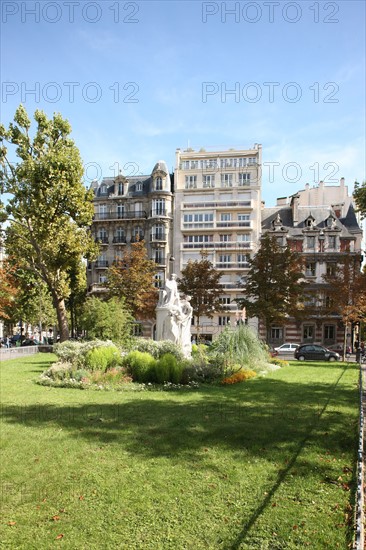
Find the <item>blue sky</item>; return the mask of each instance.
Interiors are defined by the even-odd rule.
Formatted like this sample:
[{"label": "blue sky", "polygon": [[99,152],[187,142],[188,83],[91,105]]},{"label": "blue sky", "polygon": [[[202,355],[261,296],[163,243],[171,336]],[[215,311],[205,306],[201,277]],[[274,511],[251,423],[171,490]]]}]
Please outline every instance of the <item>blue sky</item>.
[{"label": "blue sky", "polygon": [[86,185],[95,177],[113,176],[118,166],[126,173],[150,173],[156,160],[163,159],[174,169],[176,148],[248,148],[259,142],[263,147],[263,198],[268,206],[275,204],[276,197],[294,193],[308,182],[314,186],[321,178],[330,185],[343,176],[352,191],[354,179],[362,181],[365,177],[365,1],[233,2],[165,1],[120,2],[116,0],[19,2],[3,0],[1,17],[1,120],[7,126],[21,101],[31,115],[37,107],[50,115],[56,111],[69,119],[86,167]]}]

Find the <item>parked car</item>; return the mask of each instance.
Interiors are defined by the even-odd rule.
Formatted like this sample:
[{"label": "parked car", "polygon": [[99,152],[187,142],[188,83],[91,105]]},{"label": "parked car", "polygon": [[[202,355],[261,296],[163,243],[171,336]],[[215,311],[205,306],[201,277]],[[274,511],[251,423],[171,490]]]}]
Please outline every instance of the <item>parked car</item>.
[{"label": "parked car", "polygon": [[308,360],[329,361],[336,361],[340,360],[340,355],[336,352],[328,349],[322,346],[314,344],[306,344],[298,347],[294,353],[294,357],[300,361]]},{"label": "parked car", "polygon": [[39,340],[35,339],[25,338],[21,344],[22,347],[25,346],[41,345],[41,342]]},{"label": "parked car", "polygon": [[273,348],[279,353],[277,354],[291,353],[291,354],[295,352],[295,351],[299,345],[300,344],[290,343],[285,343],[278,347]]}]

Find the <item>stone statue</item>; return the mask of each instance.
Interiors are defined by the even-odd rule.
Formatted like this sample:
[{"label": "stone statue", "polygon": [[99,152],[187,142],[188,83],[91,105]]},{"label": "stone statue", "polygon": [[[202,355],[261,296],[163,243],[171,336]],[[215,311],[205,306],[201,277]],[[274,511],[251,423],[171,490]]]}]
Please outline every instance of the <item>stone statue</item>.
[{"label": "stone statue", "polygon": [[180,346],[185,357],[190,357],[191,353],[191,335],[190,331],[193,309],[189,301],[190,297],[185,295],[181,300],[178,290],[176,279],[176,275],[172,274],[170,279],[166,280],[165,287],[160,292],[159,301],[156,310],[156,340],[169,340]]}]

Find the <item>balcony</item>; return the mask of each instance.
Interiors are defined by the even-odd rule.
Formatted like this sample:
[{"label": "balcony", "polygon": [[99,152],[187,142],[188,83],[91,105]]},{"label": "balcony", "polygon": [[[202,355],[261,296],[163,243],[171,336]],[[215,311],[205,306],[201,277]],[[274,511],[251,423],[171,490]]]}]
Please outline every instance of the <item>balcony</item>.
[{"label": "balcony", "polygon": [[219,228],[224,228],[243,227],[250,227],[251,223],[250,220],[243,220],[245,221],[237,220],[232,220],[230,221],[220,221],[216,222],[216,227]]},{"label": "balcony", "polygon": [[187,243],[183,243],[182,248],[183,250],[188,249],[205,249],[207,248],[220,250],[225,249],[248,249],[252,248],[252,244],[249,240],[245,242],[217,242]]},{"label": "balcony", "polygon": [[248,269],[249,267],[249,263],[247,262],[240,262],[236,263],[230,262],[217,262],[215,266],[215,268],[220,270],[223,269],[236,269],[234,270],[243,269]]},{"label": "balcony", "polygon": [[150,242],[166,242],[167,238],[165,233],[154,233],[150,235]]},{"label": "balcony", "polygon": [[94,263],[94,267],[98,269],[104,268],[108,268],[109,262],[106,260],[99,260]]},{"label": "balcony", "polygon": [[109,212],[99,213],[94,214],[94,221],[118,220],[144,219],[148,218],[147,217],[147,213],[145,211],[129,212],[123,212],[115,210]]},{"label": "balcony", "polygon": [[88,294],[101,294],[106,292],[107,290],[104,283],[92,283],[88,288]]},{"label": "balcony", "polygon": [[108,236],[103,236],[105,237],[97,237],[95,240],[96,243],[101,244],[107,244],[109,243],[109,239]]},{"label": "balcony", "polygon": [[143,241],[145,237],[144,238],[144,234],[137,234],[139,235],[134,235],[132,236],[130,241],[131,243],[135,243],[141,241]]},{"label": "balcony", "polygon": [[158,208],[150,210],[150,217],[166,217],[170,215],[167,210],[168,209],[161,208]]},{"label": "balcony", "polygon": [[166,257],[164,256],[165,257],[161,257],[155,258],[157,257],[151,257],[150,260],[155,262],[156,264],[160,266],[164,266],[165,268],[166,262]]},{"label": "balcony", "polygon": [[113,239],[113,244],[126,244],[127,240],[125,236],[114,236]]}]

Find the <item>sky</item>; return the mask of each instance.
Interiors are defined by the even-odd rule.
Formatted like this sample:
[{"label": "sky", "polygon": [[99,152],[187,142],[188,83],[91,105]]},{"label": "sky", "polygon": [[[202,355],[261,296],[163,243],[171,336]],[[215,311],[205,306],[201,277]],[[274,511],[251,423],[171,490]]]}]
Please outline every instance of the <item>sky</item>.
[{"label": "sky", "polygon": [[246,1],[242,2],[160,1],[3,1],[1,5],[1,122],[7,126],[21,102],[31,116],[37,108],[50,115],[59,111],[72,125],[72,136],[80,150],[85,167],[85,184],[90,186],[91,180],[116,175],[120,169],[125,175],[150,174],[157,160],[165,160],[170,170],[174,170],[176,148],[247,149],[259,142],[263,146],[262,197],[268,207],[274,205],[276,198],[291,195],[308,183],[315,185],[321,180],[333,186],[344,176],[351,192],[355,180],[366,180],[365,53],[365,1]]}]

